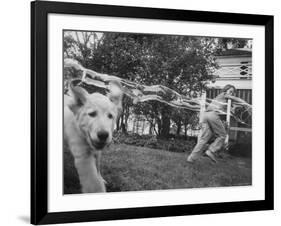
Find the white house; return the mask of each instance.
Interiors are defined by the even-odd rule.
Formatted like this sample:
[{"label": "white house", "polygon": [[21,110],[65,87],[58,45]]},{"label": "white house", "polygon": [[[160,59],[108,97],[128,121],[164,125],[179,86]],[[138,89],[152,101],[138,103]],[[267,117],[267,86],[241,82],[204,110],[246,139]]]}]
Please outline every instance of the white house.
[{"label": "white house", "polygon": [[[236,96],[240,97],[246,101],[250,104],[252,104],[252,53],[251,49],[244,49],[231,49],[223,51],[218,55],[216,56],[219,67],[213,74],[216,78],[214,82],[210,83],[208,87],[207,93],[207,97],[212,99],[218,95],[223,87],[228,84],[234,85],[237,89]],[[251,133],[251,128],[247,125],[237,123],[235,120],[231,120],[230,140],[231,139],[239,142],[243,142],[243,139],[247,141],[250,139]]]},{"label": "white house", "polygon": [[237,90],[237,96],[243,99],[251,104],[252,102],[252,53],[251,49],[245,49],[239,48],[241,49],[231,49],[223,51],[218,55],[216,56],[219,67],[213,74],[216,78],[215,82],[209,84],[209,88],[211,89],[207,91],[207,97],[214,98],[225,85],[230,84],[235,86]]}]

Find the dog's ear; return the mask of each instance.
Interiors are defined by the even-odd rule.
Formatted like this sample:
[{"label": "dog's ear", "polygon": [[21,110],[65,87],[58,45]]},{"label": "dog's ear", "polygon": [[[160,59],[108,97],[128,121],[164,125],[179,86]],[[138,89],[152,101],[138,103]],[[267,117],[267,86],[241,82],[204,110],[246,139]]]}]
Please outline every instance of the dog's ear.
[{"label": "dog's ear", "polygon": [[70,83],[70,94],[73,98],[73,100],[69,107],[74,113],[78,112],[76,111],[85,104],[87,100],[88,95],[89,95],[85,89],[81,87],[77,86],[73,86],[73,85],[74,84]]},{"label": "dog's ear", "polygon": [[107,95],[110,100],[117,106],[118,110],[121,110],[122,108],[122,104],[123,92],[121,84],[117,81],[111,81],[109,84],[109,93]]}]

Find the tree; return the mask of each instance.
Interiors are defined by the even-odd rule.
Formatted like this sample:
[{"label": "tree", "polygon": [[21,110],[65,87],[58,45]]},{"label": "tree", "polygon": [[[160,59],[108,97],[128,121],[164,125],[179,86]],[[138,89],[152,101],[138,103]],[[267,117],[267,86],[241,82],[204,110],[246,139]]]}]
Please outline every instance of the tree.
[{"label": "tree", "polygon": [[[104,33],[99,36],[94,32],[73,32],[65,34],[64,39],[64,52],[65,56],[74,58],[81,62],[83,66],[101,73],[105,73],[113,75],[145,85],[163,85],[172,89],[184,95],[193,97],[199,95],[203,88],[203,82],[212,78],[212,72],[217,66],[214,56],[216,52],[221,46],[217,38],[180,36],[162,35],[138,34],[112,33]],[[127,117],[132,113],[144,115],[151,124],[151,128],[155,128],[159,136],[165,137],[169,136],[172,114],[175,110],[166,104],[154,101],[149,103],[138,104],[132,108],[132,101],[126,100],[122,103],[124,111],[120,118],[119,126],[126,125],[121,128],[126,128]],[[177,122],[179,126],[184,124],[182,119],[178,117]],[[171,98],[169,92],[166,97],[167,101]]]},{"label": "tree", "polygon": [[64,33],[64,40],[63,44],[64,52],[64,56],[68,58],[73,58],[78,61],[85,67],[87,68],[89,66],[89,62],[92,61],[92,58],[97,47],[99,45],[100,39],[98,39],[98,33],[94,32],[85,32],[71,31],[67,31],[65,32]]},{"label": "tree", "polygon": [[[136,69],[140,63],[139,61],[140,57],[139,51],[140,47],[130,36],[125,34],[121,35],[114,33],[105,33],[102,38],[94,53],[93,58],[90,63],[88,67],[96,71],[116,76],[133,81],[135,81],[137,76]],[[123,112],[117,124],[117,129],[118,131],[121,127],[124,133],[127,127],[128,119],[131,113],[133,104],[131,99],[127,97],[124,97],[123,102]]]},{"label": "tree", "polygon": [[[179,36],[160,36],[153,35],[138,37],[138,41],[141,40],[142,46],[142,54],[139,66],[137,72],[139,75],[137,78],[139,83],[150,85],[160,84],[170,88],[184,95],[195,96],[199,94],[202,89],[202,82],[211,78],[210,69],[216,68],[215,60],[213,56],[216,49],[214,46],[214,39],[206,38],[199,38]],[[147,116],[148,121],[153,121],[155,120],[158,126],[158,135],[168,138],[171,121],[171,115],[174,110],[166,104],[160,103],[154,103],[152,108],[147,105],[141,107],[141,112]],[[178,120],[177,124],[181,124],[180,120]],[[169,93],[166,98],[169,100]]]},{"label": "tree", "polygon": [[218,48],[221,50],[223,50],[237,48],[243,48],[247,46],[249,41],[248,39],[244,39],[240,38],[241,39],[235,38],[221,38],[217,39],[218,41]]}]

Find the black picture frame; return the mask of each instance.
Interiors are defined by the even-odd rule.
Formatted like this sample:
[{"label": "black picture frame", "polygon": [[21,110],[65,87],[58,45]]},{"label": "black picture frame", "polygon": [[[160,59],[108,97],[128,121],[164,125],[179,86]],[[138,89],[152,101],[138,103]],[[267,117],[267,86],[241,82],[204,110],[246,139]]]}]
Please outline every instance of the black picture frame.
[{"label": "black picture frame", "polygon": [[[271,210],[274,208],[274,197],[273,132],[273,66],[273,16],[214,12],[180,10],[116,6],[54,2],[35,1],[31,3],[31,224],[43,224],[79,222],[124,219],[158,217],[189,215],[248,211]],[[234,202],[197,204],[133,208],[82,211],[62,212],[49,213],[48,210],[48,144],[48,58],[47,54],[48,42],[48,13],[80,15],[110,16],[128,18],[139,18],[169,20],[205,22],[232,24],[263,25],[265,29],[265,123],[265,200]]]}]

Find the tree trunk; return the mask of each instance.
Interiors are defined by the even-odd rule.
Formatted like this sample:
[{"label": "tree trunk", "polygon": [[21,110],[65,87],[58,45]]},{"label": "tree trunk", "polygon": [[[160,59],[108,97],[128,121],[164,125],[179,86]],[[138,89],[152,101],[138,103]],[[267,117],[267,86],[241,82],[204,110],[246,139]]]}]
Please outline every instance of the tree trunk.
[{"label": "tree trunk", "polygon": [[127,132],[128,124],[128,120],[129,116],[130,115],[126,114],[124,116],[124,123],[126,130],[126,134]]},{"label": "tree trunk", "polygon": [[122,133],[127,134],[127,128],[125,124],[126,123],[122,123],[121,125]]},{"label": "tree trunk", "polygon": [[177,129],[176,134],[179,135],[180,135],[181,127],[181,123],[180,119],[177,123]]},{"label": "tree trunk", "polygon": [[134,117],[133,124],[133,133],[135,133],[136,120]]},{"label": "tree trunk", "polygon": [[121,122],[120,125],[121,123],[120,127],[121,125],[121,131],[126,134],[127,133],[126,126],[124,122],[124,114],[122,114],[121,117]]},{"label": "tree trunk", "polygon": [[149,131],[149,135],[152,135],[153,133],[153,126],[154,128],[153,123],[150,122]]},{"label": "tree trunk", "polygon": [[120,127],[120,118],[119,116],[116,122],[116,130],[119,131]]},{"label": "tree trunk", "polygon": [[160,134],[162,130],[162,125],[161,121],[157,116],[156,120],[157,128],[157,132],[155,128],[155,132],[156,131],[158,136],[160,136]]},{"label": "tree trunk", "polygon": [[184,127],[184,131],[185,139],[187,139],[187,125],[185,123]]},{"label": "tree trunk", "polygon": [[162,112],[161,122],[162,126],[160,133],[160,137],[167,138],[169,138],[170,126],[170,115],[168,110],[164,108]]}]

